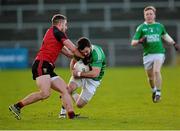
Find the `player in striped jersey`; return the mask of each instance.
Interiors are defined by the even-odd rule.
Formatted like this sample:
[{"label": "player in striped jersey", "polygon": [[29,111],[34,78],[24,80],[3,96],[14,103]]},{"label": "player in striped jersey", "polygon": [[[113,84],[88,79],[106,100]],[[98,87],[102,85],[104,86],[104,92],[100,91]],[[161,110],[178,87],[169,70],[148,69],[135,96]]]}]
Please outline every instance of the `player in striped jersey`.
[{"label": "player in striped jersey", "polygon": [[54,68],[55,70],[55,63],[59,55],[60,54],[69,55],[69,57],[72,55],[76,55],[83,58],[83,57],[76,47],[67,36],[66,34],[67,26],[67,18],[63,15],[59,14],[55,14],[52,18],[52,25],[47,31],[44,36],[40,50],[39,50],[35,59],[33,63],[32,68],[33,79],[36,80],[37,88],[38,86],[38,91],[36,91],[30,94],[16,103],[9,106],[9,110],[14,114],[16,119],[20,120],[21,119],[20,112],[22,109],[28,105],[32,104],[41,100],[47,99],[50,95],[51,93],[51,89],[53,89],[58,92],[61,93],[63,103],[64,103],[65,107],[67,110],[67,114],[70,119],[76,118],[76,113],[75,115],[73,107],[72,103],[72,100],[67,90],[67,86],[63,79],[55,73]]}]

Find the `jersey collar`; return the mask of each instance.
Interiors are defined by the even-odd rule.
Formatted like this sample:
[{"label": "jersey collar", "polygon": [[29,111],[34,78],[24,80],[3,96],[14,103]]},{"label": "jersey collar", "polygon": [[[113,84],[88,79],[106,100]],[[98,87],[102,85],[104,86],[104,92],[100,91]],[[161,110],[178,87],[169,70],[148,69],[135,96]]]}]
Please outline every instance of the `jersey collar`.
[{"label": "jersey collar", "polygon": [[144,24],[149,25],[157,23],[155,22],[154,22],[150,24],[148,24],[145,20]]}]

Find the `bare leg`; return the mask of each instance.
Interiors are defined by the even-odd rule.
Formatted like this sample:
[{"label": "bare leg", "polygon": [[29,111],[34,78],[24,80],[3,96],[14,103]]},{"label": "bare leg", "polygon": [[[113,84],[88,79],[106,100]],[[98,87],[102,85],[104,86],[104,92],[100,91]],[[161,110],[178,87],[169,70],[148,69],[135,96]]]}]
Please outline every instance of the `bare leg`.
[{"label": "bare leg", "polygon": [[87,103],[88,102],[84,101],[80,96],[76,102],[77,107],[79,108],[83,108]]},{"label": "bare leg", "polygon": [[[67,87],[68,92],[71,96],[72,95],[73,100],[76,101],[78,98],[80,96],[76,93],[74,94],[77,94],[77,98],[75,97],[73,97],[72,93],[77,87],[76,83],[72,82],[71,81]],[[65,108],[64,103],[62,103],[62,106],[60,110],[59,117],[60,118],[65,118],[66,116],[66,112],[67,112]],[[59,97],[62,98],[62,96]]]},{"label": "bare leg", "polygon": [[35,92],[27,96],[23,99],[17,103],[9,106],[9,110],[14,114],[16,119],[20,120],[21,119],[20,114],[20,109],[27,105],[34,103],[40,100],[48,98],[50,95],[51,80],[49,75],[45,75],[41,76],[37,78],[36,79],[37,86],[39,87],[39,92]]},{"label": "bare leg", "polygon": [[58,78],[52,81],[52,85],[51,88],[61,93],[62,101],[64,106],[68,112],[74,112],[73,105],[72,104],[72,100],[70,96],[70,95],[67,90],[67,86],[63,79],[59,77]]},{"label": "bare leg", "polygon": [[146,70],[146,71],[148,78],[149,83],[151,88],[153,89],[155,87],[154,78],[153,68],[152,68],[148,70]]},{"label": "bare leg", "polygon": [[[72,93],[72,92],[77,89],[77,84],[73,82],[70,82],[68,86],[68,92],[73,95],[72,96],[72,97],[76,104],[78,108],[80,108],[84,107],[87,103],[82,99],[78,93]],[[82,92],[82,91],[81,90],[81,92]]]},{"label": "bare leg", "polygon": [[70,82],[67,89],[68,89],[69,94],[71,94],[74,101],[76,102],[79,97],[79,94],[75,93],[72,92],[75,91],[77,88],[77,84],[73,82]]},{"label": "bare leg", "polygon": [[147,69],[147,74],[150,86],[152,90],[152,99],[154,103],[155,101],[155,97],[157,89],[157,87],[156,87],[154,78],[155,78],[153,70],[153,68],[152,68],[148,70]]},{"label": "bare leg", "polygon": [[161,89],[162,81],[161,72],[162,62],[158,60],[157,59],[154,63],[153,74],[154,72],[154,78],[155,86],[160,90]]},{"label": "bare leg", "polygon": [[37,86],[38,86],[40,90],[37,92],[35,92],[27,96],[23,99],[22,98],[21,103],[25,106],[36,102],[40,100],[48,98],[50,95],[50,89],[51,83],[50,76],[48,75],[44,75],[39,77],[36,79]]}]

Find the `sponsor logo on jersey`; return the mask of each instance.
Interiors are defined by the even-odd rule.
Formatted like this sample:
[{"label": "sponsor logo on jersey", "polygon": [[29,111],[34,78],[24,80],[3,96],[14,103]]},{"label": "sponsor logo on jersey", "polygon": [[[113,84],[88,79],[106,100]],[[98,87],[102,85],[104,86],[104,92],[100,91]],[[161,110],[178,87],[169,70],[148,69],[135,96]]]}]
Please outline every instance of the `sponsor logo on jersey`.
[{"label": "sponsor logo on jersey", "polygon": [[152,34],[150,35],[146,35],[147,37],[147,42],[159,42],[160,40],[159,34]]}]

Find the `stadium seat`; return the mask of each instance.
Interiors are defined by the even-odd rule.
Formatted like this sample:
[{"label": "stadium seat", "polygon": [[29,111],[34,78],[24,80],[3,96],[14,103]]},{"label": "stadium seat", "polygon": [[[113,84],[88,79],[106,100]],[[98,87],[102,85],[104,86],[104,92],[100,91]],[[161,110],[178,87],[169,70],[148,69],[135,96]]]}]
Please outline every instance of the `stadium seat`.
[{"label": "stadium seat", "polygon": [[83,22],[98,21],[103,21],[104,19],[104,10],[100,8],[101,9],[88,9],[87,12],[84,13],[79,10],[81,9],[68,9],[66,13],[67,16],[71,23],[72,22]]},{"label": "stadium seat", "polygon": [[0,23],[16,23],[17,21],[17,12],[15,11],[2,11],[0,14]]},{"label": "stadium seat", "polygon": [[24,29],[20,30],[14,29],[1,29],[0,34],[1,41],[2,40],[15,40],[13,41],[22,40],[36,40],[37,38],[37,30],[35,29]]},{"label": "stadium seat", "polygon": [[90,27],[89,33],[91,38],[95,39],[112,38],[110,39],[115,38],[115,39],[119,38],[128,38],[129,36],[129,28],[127,27],[113,27],[108,29],[107,27],[107,29],[103,27],[92,27],[91,29]]}]

